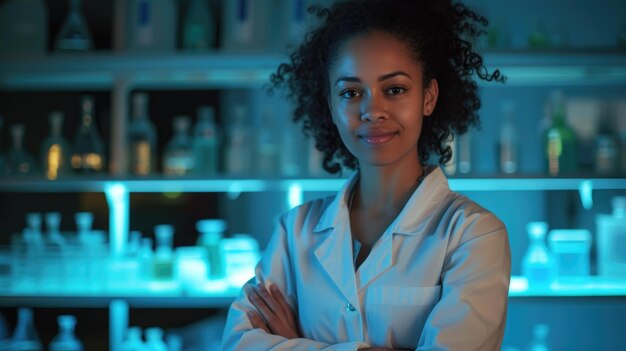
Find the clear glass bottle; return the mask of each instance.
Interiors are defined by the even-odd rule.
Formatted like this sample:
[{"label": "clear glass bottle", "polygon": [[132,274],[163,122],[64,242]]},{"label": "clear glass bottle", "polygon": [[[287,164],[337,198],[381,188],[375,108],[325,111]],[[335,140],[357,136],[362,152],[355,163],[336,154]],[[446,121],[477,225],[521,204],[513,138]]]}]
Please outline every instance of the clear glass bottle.
[{"label": "clear glass bottle", "polygon": [[47,229],[46,241],[48,244],[58,248],[64,249],[66,247],[67,243],[60,230],[61,216],[60,212],[49,212],[45,214],[46,229]]},{"label": "clear glass bottle", "polygon": [[235,175],[248,174],[251,170],[252,157],[250,147],[251,132],[248,127],[246,119],[246,108],[242,105],[236,105],[234,108],[234,118],[228,129],[227,144],[225,148],[225,158],[226,170],[228,174]]},{"label": "clear glass bottle", "polygon": [[499,166],[500,172],[507,174],[515,174],[518,170],[518,148],[517,133],[515,123],[515,108],[512,101],[508,100],[502,103],[503,118],[500,133],[498,150],[499,160]]},{"label": "clear glass bottle", "polygon": [[81,0],[69,0],[70,4],[70,11],[63,24],[56,38],[55,49],[61,51],[87,51],[93,49],[93,38],[86,21],[80,10]]},{"label": "clear glass bottle", "polygon": [[550,176],[560,176],[564,174],[572,174],[577,170],[576,149],[576,138],[575,133],[566,120],[564,98],[562,92],[556,91],[552,97],[552,119],[550,127],[545,131],[546,168]]},{"label": "clear glass bottle", "polygon": [[92,229],[94,218],[93,213],[89,212],[77,212],[74,217],[77,230],[77,236],[79,242],[84,244],[88,242],[89,238],[92,234]]},{"label": "clear glass bottle", "polygon": [[549,332],[549,326],[545,324],[537,324],[533,326],[533,337],[531,341],[525,351],[549,351],[547,344],[547,339]]},{"label": "clear glass bottle", "polygon": [[597,266],[599,275],[614,278],[622,279],[626,278],[626,212],[626,196],[616,196],[612,198],[612,215],[602,214],[597,215],[596,220],[597,231],[596,236],[597,240],[596,247]]},{"label": "clear glass bottle", "polygon": [[83,346],[81,341],[77,339],[74,333],[75,328],[76,324],[76,317],[69,315],[60,315],[57,320],[58,320],[59,332],[52,340],[49,346],[49,351],[84,351]]},{"label": "clear glass bottle", "polygon": [[70,153],[69,144],[63,136],[62,134],[62,130],[64,118],[64,114],[58,111],[54,111],[49,114],[49,119],[51,131],[49,136],[43,142],[41,150],[41,156],[44,172],[47,179],[51,180],[55,180],[67,174],[69,170]]},{"label": "clear glass bottle", "polygon": [[145,332],[146,336],[146,346],[145,351],[168,351],[167,346],[163,340],[163,336],[164,334],[162,329],[157,327],[153,327],[151,328],[147,328]]},{"label": "clear glass bottle", "polygon": [[225,221],[220,219],[207,219],[203,220],[199,220],[196,224],[196,228],[200,235],[196,244],[199,246],[205,247],[207,251],[208,263],[208,279],[219,279],[224,277],[225,273],[225,263],[224,256],[221,245],[223,234],[226,231],[227,225]]},{"label": "clear glass bottle", "polygon": [[15,351],[42,351],[43,349],[41,342],[36,331],[33,319],[33,311],[28,308],[18,308],[17,324],[12,336],[10,344],[10,350]]},{"label": "clear glass bottle", "polygon": [[146,346],[142,340],[142,332],[141,328],[137,327],[129,327],[126,332],[126,336],[119,348],[119,351],[146,351]]},{"label": "clear glass bottle", "polygon": [[42,55],[46,52],[48,20],[47,11],[44,0],[9,0],[0,5],[0,53],[38,54]]},{"label": "clear glass bottle", "polygon": [[153,261],[152,275],[155,280],[165,280],[169,281],[173,279],[174,275],[174,266],[173,243],[174,227],[171,225],[158,225],[154,227],[156,242],[156,248]]},{"label": "clear glass bottle", "polygon": [[81,97],[80,104],[80,109],[81,113],[80,122],[74,141],[73,153],[71,161],[72,166],[75,171],[81,173],[93,173],[105,171],[105,163],[104,146],[96,126],[94,100],[92,96],[86,95]]},{"label": "clear glass bottle", "polygon": [[39,213],[32,212],[26,214],[26,220],[27,226],[24,231],[25,237],[26,242],[28,246],[28,250],[38,252],[42,251],[44,246],[44,238],[42,234],[42,215]]},{"label": "clear glass bottle", "polygon": [[20,176],[33,174],[35,169],[35,162],[33,157],[25,150],[23,145],[25,130],[24,125],[20,124],[11,125],[12,149],[8,152],[5,163],[5,174],[13,176]]},{"label": "clear glass bottle", "polygon": [[215,112],[213,107],[209,106],[202,106],[198,108],[198,119],[194,127],[193,149],[195,168],[195,173],[203,175],[213,175],[218,172],[219,158],[220,131],[215,122]]},{"label": "clear glass bottle", "polygon": [[213,12],[209,3],[205,0],[190,0],[188,5],[183,24],[183,33],[182,43],[183,49],[199,51],[208,50],[215,46],[215,24]]},{"label": "clear glass bottle", "polygon": [[176,46],[176,33],[178,13],[177,8],[178,1],[174,0],[124,0],[127,22],[125,33],[123,35],[125,39],[124,48],[130,51],[163,52],[171,52],[175,50]]},{"label": "clear glass bottle", "polygon": [[529,245],[522,262],[522,274],[527,278],[529,289],[534,290],[544,290],[549,289],[556,276],[556,272],[555,261],[546,244],[546,235],[548,228],[547,222],[531,222],[527,224],[527,229],[529,240]]},{"label": "clear glass bottle", "polygon": [[170,141],[167,144],[163,156],[163,170],[166,175],[175,176],[182,176],[190,174],[195,168],[193,153],[193,147],[191,137],[189,136],[190,118],[189,116],[176,116],[173,120],[173,126],[174,134]]},{"label": "clear glass bottle", "polygon": [[133,175],[144,176],[150,175],[156,168],[156,144],[157,140],[155,128],[149,117],[148,106],[148,95],[145,93],[135,93],[133,96],[133,113],[131,122],[129,128],[128,142],[130,151],[129,159],[130,165],[130,170]]}]

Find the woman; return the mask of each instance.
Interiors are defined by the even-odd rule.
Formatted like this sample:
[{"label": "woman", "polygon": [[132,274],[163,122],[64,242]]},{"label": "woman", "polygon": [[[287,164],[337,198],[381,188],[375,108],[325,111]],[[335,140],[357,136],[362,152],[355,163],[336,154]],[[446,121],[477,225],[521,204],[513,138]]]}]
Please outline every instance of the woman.
[{"label": "woman", "polygon": [[256,278],[250,281],[230,309],[223,339],[224,350],[387,350],[394,349],[499,350],[504,331],[510,270],[510,254],[506,228],[499,219],[467,198],[450,190],[441,168],[427,165],[431,156],[436,154],[441,165],[453,156],[446,143],[452,133],[461,134],[478,121],[480,102],[472,75],[487,80],[503,80],[498,71],[488,75],[479,55],[473,52],[469,41],[480,35],[487,21],[463,6],[444,0],[357,0],[338,3],[331,9],[316,10],[324,22],[271,78],[275,86],[287,86],[296,105],[295,120],[304,122],[304,129],[316,139],[316,147],[324,153],[324,169],[335,174],[344,166],[356,170],[336,196],[306,203],[283,215],[256,271]]}]

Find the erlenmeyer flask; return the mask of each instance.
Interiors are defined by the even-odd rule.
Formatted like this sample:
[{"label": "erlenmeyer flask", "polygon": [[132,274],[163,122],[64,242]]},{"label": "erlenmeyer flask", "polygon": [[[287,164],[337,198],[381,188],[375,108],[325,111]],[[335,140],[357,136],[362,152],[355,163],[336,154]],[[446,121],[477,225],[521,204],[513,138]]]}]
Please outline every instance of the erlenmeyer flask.
[{"label": "erlenmeyer flask", "polygon": [[55,49],[61,51],[89,51],[93,46],[93,39],[83,15],[80,10],[81,0],[70,0],[70,11],[56,38]]},{"label": "erlenmeyer flask", "polygon": [[31,309],[25,308],[20,308],[18,311],[18,316],[17,325],[12,336],[9,348],[12,351],[42,351],[43,349],[35,328],[33,321],[33,313]]}]

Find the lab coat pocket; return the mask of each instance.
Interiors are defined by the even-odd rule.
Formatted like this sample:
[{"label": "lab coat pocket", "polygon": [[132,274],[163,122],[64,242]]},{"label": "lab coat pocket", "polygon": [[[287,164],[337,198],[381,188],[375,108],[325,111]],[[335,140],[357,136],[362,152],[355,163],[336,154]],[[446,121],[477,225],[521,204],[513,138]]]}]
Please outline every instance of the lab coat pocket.
[{"label": "lab coat pocket", "polygon": [[368,328],[373,344],[378,346],[412,348],[416,347],[426,320],[432,309],[439,299],[441,292],[441,285],[435,286],[397,287],[393,286],[373,287],[367,292],[366,305],[366,317],[368,324]]}]

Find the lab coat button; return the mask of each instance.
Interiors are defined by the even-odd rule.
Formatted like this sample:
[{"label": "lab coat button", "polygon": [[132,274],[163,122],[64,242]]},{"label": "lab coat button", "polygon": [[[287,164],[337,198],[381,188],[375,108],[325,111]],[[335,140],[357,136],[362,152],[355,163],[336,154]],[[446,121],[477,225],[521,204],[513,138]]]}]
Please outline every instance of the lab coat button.
[{"label": "lab coat button", "polygon": [[353,306],[349,301],[346,306],[346,311],[348,311],[352,312],[356,310],[354,306]]}]

